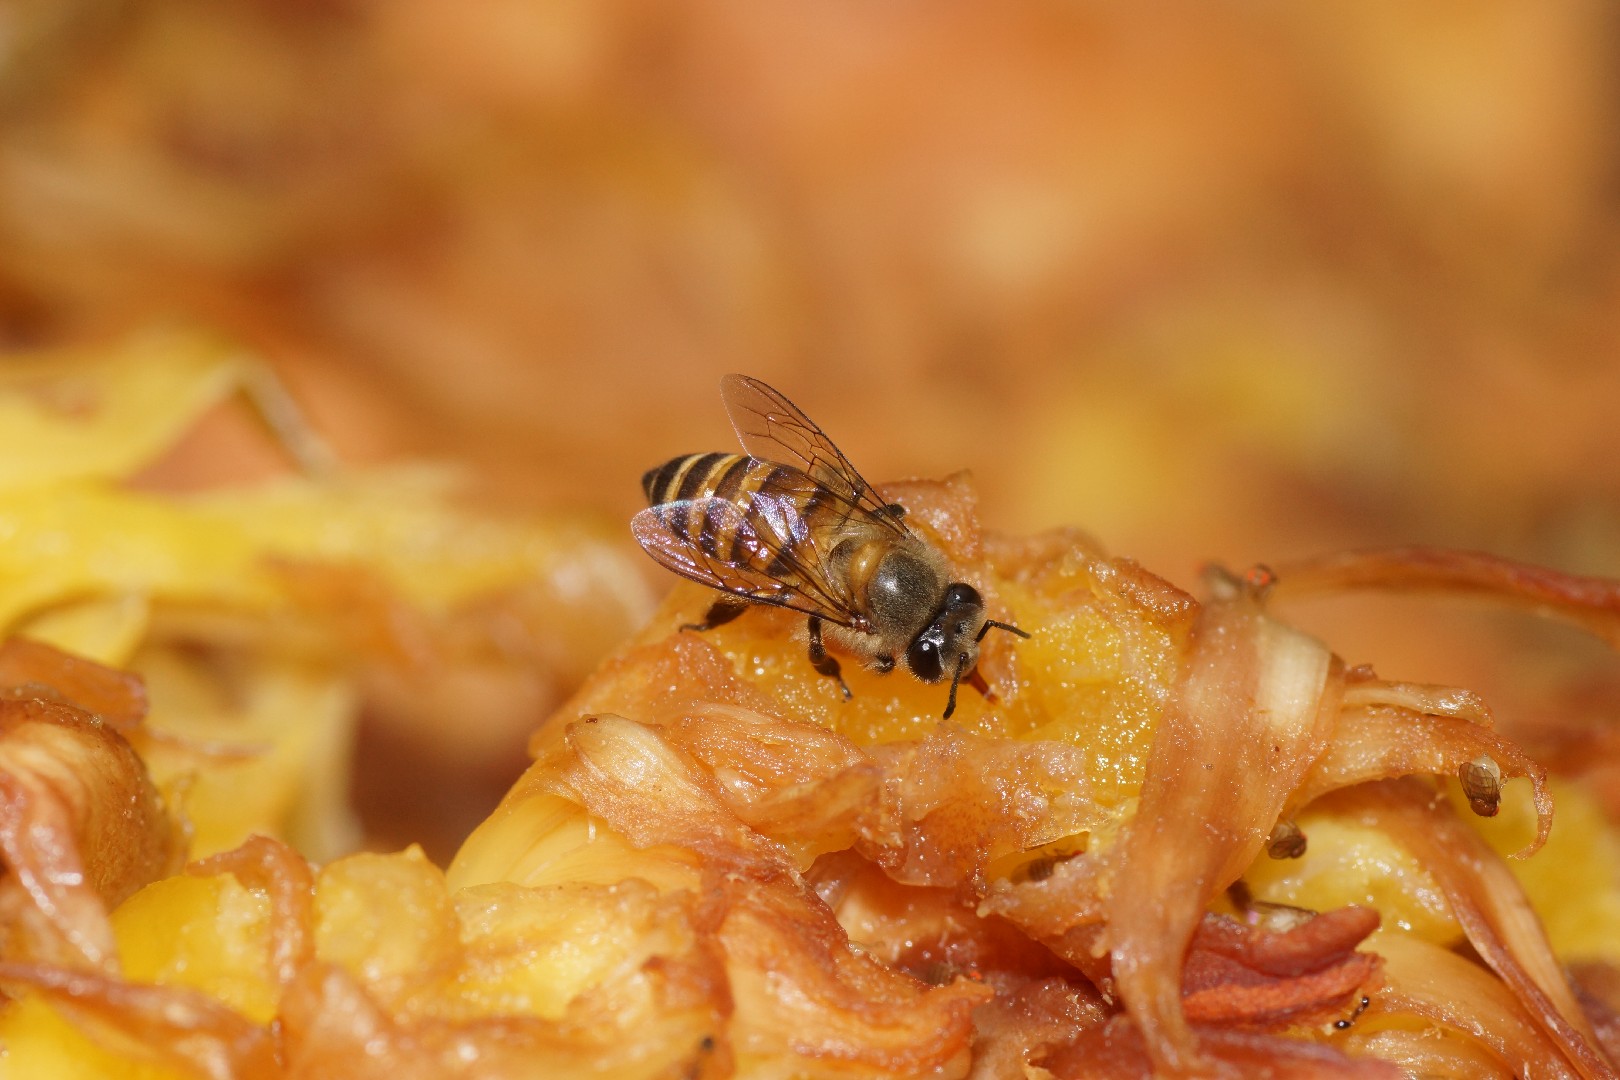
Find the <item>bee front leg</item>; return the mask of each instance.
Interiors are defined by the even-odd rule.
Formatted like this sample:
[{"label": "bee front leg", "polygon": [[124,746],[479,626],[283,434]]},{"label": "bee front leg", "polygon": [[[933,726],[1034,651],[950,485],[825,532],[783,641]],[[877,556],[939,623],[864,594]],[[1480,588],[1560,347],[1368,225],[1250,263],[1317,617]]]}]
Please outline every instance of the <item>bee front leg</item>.
[{"label": "bee front leg", "polygon": [[812,615],[809,619],[809,646],[808,653],[811,664],[819,674],[836,679],[846,701],[852,699],[852,693],[842,677],[840,665],[837,659],[826,652],[822,639],[822,623],[819,617]]},{"label": "bee front leg", "polygon": [[681,632],[688,630],[703,632],[725,624],[743,613],[750,604],[721,598],[711,605],[702,622],[685,624],[680,627]]}]

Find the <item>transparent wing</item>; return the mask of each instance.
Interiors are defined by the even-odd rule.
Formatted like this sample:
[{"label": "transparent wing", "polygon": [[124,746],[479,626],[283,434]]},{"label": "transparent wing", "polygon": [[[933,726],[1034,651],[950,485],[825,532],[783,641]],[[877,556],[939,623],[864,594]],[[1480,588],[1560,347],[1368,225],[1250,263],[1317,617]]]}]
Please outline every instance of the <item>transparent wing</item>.
[{"label": "transparent wing", "polygon": [[778,391],[755,378],[731,373],[721,379],[722,398],[736,432],[746,452],[759,459],[798,466],[824,488],[867,513],[880,525],[898,534],[907,535],[907,529],[820,428]]},{"label": "transparent wing", "polygon": [[751,518],[732,502],[717,497],[664,503],[639,511],[630,522],[633,534],[648,554],[669,570],[711,588],[762,603],[789,608],[845,626],[864,627],[866,618],[852,608],[843,591],[826,576],[811,540],[796,527],[796,516],[761,512]]}]

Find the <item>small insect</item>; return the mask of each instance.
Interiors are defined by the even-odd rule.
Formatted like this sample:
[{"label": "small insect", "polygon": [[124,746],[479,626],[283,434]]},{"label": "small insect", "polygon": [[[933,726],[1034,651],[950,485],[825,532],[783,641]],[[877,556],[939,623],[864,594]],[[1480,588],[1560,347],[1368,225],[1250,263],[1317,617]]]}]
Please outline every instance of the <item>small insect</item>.
[{"label": "small insect", "polygon": [[1362,996],[1358,1005],[1350,1017],[1339,1019],[1333,1022],[1333,1027],[1338,1030],[1348,1030],[1354,1023],[1371,1005],[1369,996]]},{"label": "small insect", "polygon": [[846,700],[851,696],[837,659],[827,652],[824,641],[834,642],[882,674],[901,664],[922,682],[952,678],[944,718],[953,715],[959,682],[975,676],[980,642],[992,627],[1027,638],[1028,634],[1012,625],[986,618],[983,598],[970,584],[951,581],[944,554],[906,527],[903,507],[881,500],[825,434],[784,396],[759,380],[733,373],[721,380],[722,398],[746,454],[707,453],[679,456],[644,474],[643,486],[651,506],[634,516],[631,531],[656,561],[678,574],[729,595],[713,603],[703,622],[682,628],[703,631],[732,620],[754,602],[785,607],[808,615],[809,659],[816,671],[837,681]]}]

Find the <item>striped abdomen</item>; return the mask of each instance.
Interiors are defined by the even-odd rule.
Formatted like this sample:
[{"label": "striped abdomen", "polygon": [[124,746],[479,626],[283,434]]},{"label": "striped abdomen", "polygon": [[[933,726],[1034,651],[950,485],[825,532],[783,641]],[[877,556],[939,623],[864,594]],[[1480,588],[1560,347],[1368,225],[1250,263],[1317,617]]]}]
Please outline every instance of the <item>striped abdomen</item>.
[{"label": "striped abdomen", "polygon": [[[644,474],[643,485],[651,506],[713,498],[735,506],[744,518],[763,514],[768,519],[751,523],[765,534],[771,547],[793,546],[808,541],[812,522],[821,527],[831,522],[816,522],[815,515],[835,512],[824,489],[805,473],[795,468],[743,455],[713,452],[680,456]],[[709,555],[728,561],[736,557],[736,515],[710,513],[693,516],[683,508],[672,510],[665,524]],[[779,561],[760,551],[741,561],[761,563],[755,568],[768,573],[786,572]]]},{"label": "striped abdomen", "polygon": [[742,455],[713,452],[680,456],[644,473],[643,486],[650,505],[716,496],[743,505],[777,466]]}]

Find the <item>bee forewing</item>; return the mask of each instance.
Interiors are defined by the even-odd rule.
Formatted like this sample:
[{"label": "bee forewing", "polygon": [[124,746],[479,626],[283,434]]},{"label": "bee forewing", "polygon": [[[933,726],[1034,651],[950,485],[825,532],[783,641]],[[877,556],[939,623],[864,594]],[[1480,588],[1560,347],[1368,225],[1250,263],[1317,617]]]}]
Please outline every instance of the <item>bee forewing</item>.
[{"label": "bee forewing", "polygon": [[657,562],[676,573],[711,588],[759,602],[790,608],[847,626],[859,620],[842,591],[827,576],[812,550],[803,555],[796,552],[791,538],[775,535],[769,518],[750,519],[743,510],[725,499],[705,498],[664,503],[638,512],[630,524],[637,541]]},{"label": "bee forewing", "polygon": [[847,502],[871,514],[885,528],[905,535],[906,527],[891,513],[827,435],[783,395],[762,381],[740,374],[728,374],[721,379],[722,399],[742,446],[753,457],[797,466],[824,487]]}]

